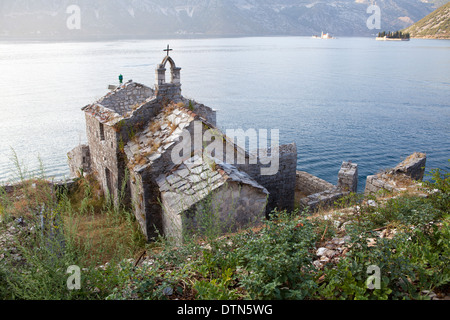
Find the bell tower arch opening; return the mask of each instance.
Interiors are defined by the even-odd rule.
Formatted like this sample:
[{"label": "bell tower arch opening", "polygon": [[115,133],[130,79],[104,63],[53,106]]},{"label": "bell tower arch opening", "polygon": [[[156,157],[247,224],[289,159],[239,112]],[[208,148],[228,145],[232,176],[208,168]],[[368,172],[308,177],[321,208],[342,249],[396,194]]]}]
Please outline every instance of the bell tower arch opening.
[{"label": "bell tower arch opening", "polygon": [[[163,95],[169,98],[172,96],[177,97],[181,96],[181,68],[178,68],[172,58],[169,54],[171,50],[169,46],[164,50],[167,54],[162,61],[157,67],[156,72],[156,83],[157,95]],[[168,71],[168,62],[170,65],[170,72],[166,72]]]},{"label": "bell tower arch opening", "polygon": [[[157,79],[157,85],[161,85],[169,83],[173,84],[177,84],[181,83],[180,74],[181,68],[176,67],[176,65],[174,61],[170,56],[166,56],[158,67],[156,71]],[[170,65],[170,77],[166,76],[167,67],[167,63],[171,64]]]}]

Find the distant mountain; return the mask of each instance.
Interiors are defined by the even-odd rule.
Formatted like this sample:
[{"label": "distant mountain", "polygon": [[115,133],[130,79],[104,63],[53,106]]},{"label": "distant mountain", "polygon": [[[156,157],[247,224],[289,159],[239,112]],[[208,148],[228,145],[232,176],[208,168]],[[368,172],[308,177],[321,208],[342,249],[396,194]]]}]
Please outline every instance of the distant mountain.
[{"label": "distant mountain", "polygon": [[428,15],[424,18],[408,28],[403,31],[410,33],[411,37],[418,38],[450,39],[450,2],[449,2]]},{"label": "distant mountain", "polygon": [[[0,38],[57,39],[75,40],[80,39],[149,38],[176,37],[215,36],[299,35],[310,36],[324,31],[336,36],[368,36],[376,34],[379,30],[370,30],[366,23],[371,14],[366,12],[372,1],[368,0],[106,0],[0,0]],[[433,11],[438,5],[442,4],[443,0],[376,0],[377,5],[381,8],[381,29],[386,30],[399,30],[411,25]],[[70,20],[72,27],[68,27],[67,19],[77,18],[76,13],[70,5],[76,5],[80,10],[80,21]],[[72,28],[79,23],[79,28]]]}]

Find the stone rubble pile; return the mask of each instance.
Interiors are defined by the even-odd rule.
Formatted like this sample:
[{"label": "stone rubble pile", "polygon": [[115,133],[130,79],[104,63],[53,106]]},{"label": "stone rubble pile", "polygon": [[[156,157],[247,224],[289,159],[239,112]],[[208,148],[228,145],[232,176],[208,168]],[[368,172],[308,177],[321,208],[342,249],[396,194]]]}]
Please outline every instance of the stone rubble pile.
[{"label": "stone rubble pile", "polygon": [[365,192],[367,194],[371,194],[379,192],[381,190],[386,190],[390,192],[399,192],[407,190],[409,188],[418,186],[417,181],[421,181],[424,176],[426,161],[426,154],[416,152],[408,157],[394,168],[386,170],[375,175],[371,175],[367,177]]},{"label": "stone rubble pile", "polygon": [[[15,264],[21,263],[24,259],[20,253],[18,249],[18,245],[16,241],[20,234],[27,233],[31,233],[35,231],[35,228],[24,220],[23,218],[19,218],[7,224],[0,229],[0,263],[4,262],[7,259],[11,261]],[[0,219],[0,225],[2,222]]]},{"label": "stone rubble pile", "polygon": [[348,252],[349,248],[350,236],[346,236],[341,238],[334,238],[323,245],[316,250],[316,257],[319,258],[312,263],[318,269],[323,269],[324,265],[328,263],[334,263],[334,264],[338,263],[341,258]]}]

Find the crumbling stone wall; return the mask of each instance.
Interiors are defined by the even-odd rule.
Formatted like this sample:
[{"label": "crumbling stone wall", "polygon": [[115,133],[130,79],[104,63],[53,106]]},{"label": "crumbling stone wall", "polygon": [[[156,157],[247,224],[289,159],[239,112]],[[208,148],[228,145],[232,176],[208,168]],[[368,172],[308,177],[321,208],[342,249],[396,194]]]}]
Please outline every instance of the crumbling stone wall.
[{"label": "crumbling stone wall", "polygon": [[427,158],[425,153],[421,153],[415,152],[395,167],[393,170],[395,174],[404,174],[410,177],[414,180],[419,181],[423,180],[426,164],[426,158]]},{"label": "crumbling stone wall", "polygon": [[392,176],[390,177],[385,173],[381,173],[376,175],[371,175],[367,177],[366,182],[365,193],[368,194],[377,193],[381,190],[385,190],[391,192],[397,190],[397,186],[395,185],[393,180],[391,181]]},{"label": "crumbling stone wall", "polygon": [[301,199],[300,200],[300,207],[304,209],[307,208],[312,212],[316,211],[321,208],[326,208],[334,205],[335,201],[336,201],[348,194],[348,192],[345,192],[335,186],[334,188],[317,193],[309,195]]},{"label": "crumbling stone wall", "polygon": [[145,237],[148,239],[147,223],[146,210],[146,205],[144,195],[145,195],[143,183],[141,175],[131,170],[130,175],[130,189],[131,201],[134,211],[135,216],[137,220],[141,227],[141,229]]},{"label": "crumbling stone wall", "polygon": [[325,208],[334,205],[335,201],[347,195],[351,192],[357,192],[358,174],[358,165],[350,162],[343,162],[340,170],[338,174],[338,185],[336,186],[310,174],[302,171],[297,171],[296,192],[305,196],[298,200],[298,204],[302,209],[309,208],[309,211],[315,211],[321,208]]},{"label": "crumbling stone wall", "polygon": [[216,214],[215,218],[218,220],[218,232],[223,233],[235,232],[241,229],[250,226],[256,226],[264,220],[265,216],[265,210],[267,195],[262,189],[254,188],[249,185],[239,183],[237,182],[229,181],[219,189],[215,190],[212,194],[206,205],[201,202],[196,204],[193,210],[194,215],[187,214],[183,216],[183,224],[188,229],[196,229],[201,226],[201,215],[209,212],[201,212],[205,209],[207,210],[212,209],[212,213]]},{"label": "crumbling stone wall", "polygon": [[211,192],[211,194],[203,200],[198,202],[188,210],[180,214],[172,210],[177,206],[171,200],[170,193],[162,193],[162,202],[164,209],[163,215],[164,235],[181,244],[184,236],[200,235],[206,233],[221,234],[233,232],[252,226],[259,226],[265,218],[265,210],[267,195],[262,189],[254,188],[245,184],[241,184],[237,182],[229,181],[217,189]]},{"label": "crumbling stone wall", "polygon": [[90,150],[88,145],[80,145],[68,153],[68,161],[70,172],[71,177],[81,177],[81,174],[89,174],[91,170]]},{"label": "crumbling stone wall", "polygon": [[426,163],[426,154],[416,152],[408,157],[394,168],[392,169],[386,170],[375,175],[371,175],[367,177],[365,191],[366,194],[378,193],[381,190],[386,190],[390,192],[404,191],[406,186],[414,184],[414,181],[421,181],[424,175]]},{"label": "crumbling stone wall", "polygon": [[306,172],[302,171],[296,171],[296,190],[302,194],[307,195],[323,192],[332,189],[336,187],[334,185],[326,181]]},{"label": "crumbling stone wall", "polygon": [[340,170],[338,174],[338,180],[337,187],[344,191],[354,192],[355,193],[357,192],[358,184],[358,168],[357,164],[353,164],[350,160],[349,162],[343,162],[343,163]]}]

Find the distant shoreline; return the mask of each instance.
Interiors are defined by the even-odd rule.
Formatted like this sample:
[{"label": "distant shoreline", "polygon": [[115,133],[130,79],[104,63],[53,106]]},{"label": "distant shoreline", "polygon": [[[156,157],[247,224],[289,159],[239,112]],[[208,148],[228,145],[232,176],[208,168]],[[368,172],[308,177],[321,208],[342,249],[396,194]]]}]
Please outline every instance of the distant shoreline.
[{"label": "distant shoreline", "polygon": [[417,36],[413,37],[412,35],[411,39],[421,39],[438,40],[450,40],[450,35],[448,36]]},{"label": "distant shoreline", "polygon": [[394,38],[378,37],[376,37],[376,40],[379,41],[410,41],[410,39]]},{"label": "distant shoreline", "polygon": [[[33,42],[37,43],[50,42],[92,42],[115,41],[131,41],[154,40],[187,40],[210,39],[217,39],[250,38],[271,38],[296,37],[311,38],[311,35],[292,35],[286,34],[288,35],[194,35],[190,36],[186,35],[178,35],[156,36],[152,37],[146,36],[139,37],[139,36],[128,37],[124,36],[115,36],[96,38],[91,37],[81,38],[71,38],[65,37],[51,38],[43,37],[39,38],[33,37],[28,38],[24,37],[10,37],[0,36],[0,42],[7,42],[28,43]],[[341,38],[372,38],[374,35],[357,35],[355,36],[338,36]]]},{"label": "distant shoreline", "polygon": [[[140,37],[132,38],[121,37],[113,38],[102,38],[94,39],[90,38],[82,39],[73,39],[61,38],[57,39],[43,38],[38,39],[34,38],[14,38],[0,37],[0,43],[85,43],[106,42],[129,41],[143,41],[152,40],[156,41],[187,40],[198,40],[205,39],[203,40],[226,39],[251,38],[278,38],[287,37],[310,38],[312,36],[302,35],[255,35],[253,36],[211,36],[189,37],[168,37],[166,38],[162,37],[158,38],[146,37],[138,38]],[[434,37],[428,36],[426,37],[412,37],[409,39],[434,40],[450,40],[450,38]],[[349,38],[362,38],[373,39],[373,35],[369,36],[341,36],[340,39]],[[401,39],[387,39],[387,41],[399,40]]]}]

